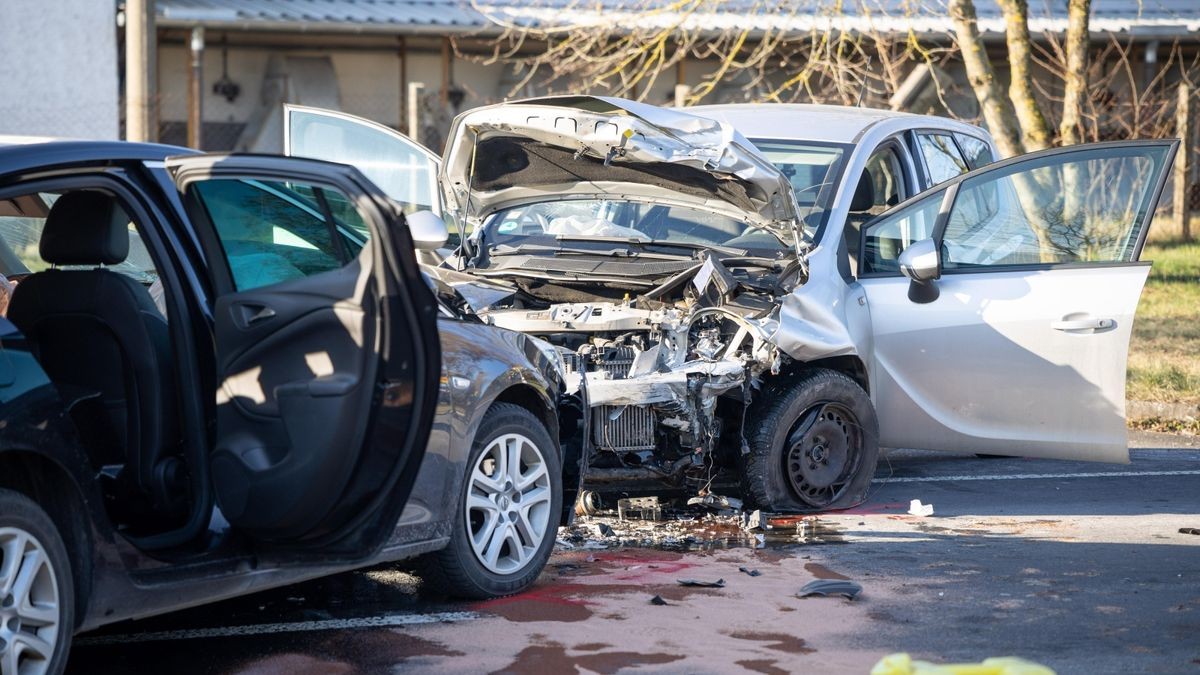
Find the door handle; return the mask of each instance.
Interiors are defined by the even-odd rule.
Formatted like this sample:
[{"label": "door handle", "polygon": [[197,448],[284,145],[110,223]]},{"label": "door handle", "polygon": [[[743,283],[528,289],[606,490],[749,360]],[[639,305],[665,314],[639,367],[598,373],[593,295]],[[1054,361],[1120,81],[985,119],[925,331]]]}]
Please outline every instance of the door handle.
[{"label": "door handle", "polygon": [[1115,320],[1110,318],[1099,318],[1087,317],[1089,318],[1067,319],[1052,322],[1051,326],[1053,329],[1066,332],[1107,330],[1115,326]]},{"label": "door handle", "polygon": [[275,311],[268,306],[262,304],[252,303],[245,303],[238,305],[242,325],[247,327],[271,319],[276,315]]}]

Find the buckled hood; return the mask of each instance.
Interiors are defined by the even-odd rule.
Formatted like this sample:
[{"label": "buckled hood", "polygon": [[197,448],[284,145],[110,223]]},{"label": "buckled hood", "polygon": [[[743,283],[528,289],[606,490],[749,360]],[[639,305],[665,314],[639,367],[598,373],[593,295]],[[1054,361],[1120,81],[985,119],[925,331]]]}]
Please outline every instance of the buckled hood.
[{"label": "buckled hood", "polygon": [[439,180],[446,206],[471,219],[480,219],[497,210],[524,203],[551,199],[606,198],[648,199],[678,203],[728,215],[774,234],[787,245],[800,247],[798,207],[788,179],[728,124],[699,116],[612,97],[562,96],[533,99],[478,108],[458,116],[452,125]]}]

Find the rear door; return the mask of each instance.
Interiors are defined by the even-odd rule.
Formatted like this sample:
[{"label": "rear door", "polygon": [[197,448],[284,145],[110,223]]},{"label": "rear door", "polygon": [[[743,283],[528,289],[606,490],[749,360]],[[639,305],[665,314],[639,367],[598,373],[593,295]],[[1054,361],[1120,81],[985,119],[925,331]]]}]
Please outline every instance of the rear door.
[{"label": "rear door", "polygon": [[[1138,141],[1075,146],[1014,158],[951,179],[876,218],[863,228],[860,279],[868,300],[874,334],[872,388],[880,420],[881,446],[1127,462],[1124,389],[1127,351],[1135,310],[1150,267],[1138,258],[1178,143],[1171,141]],[[933,237],[940,253],[941,278],[932,282],[937,294],[909,298],[909,280],[899,274],[898,257],[909,244]]]},{"label": "rear door", "polygon": [[340,112],[287,104],[285,108],[284,143],[285,155],[318,159],[346,164],[356,167],[392,199],[401,204],[405,213],[428,209],[441,216],[442,208],[436,181],[441,159],[419,143],[392,129],[368,120]]},{"label": "rear door", "polygon": [[320,553],[324,559],[359,559],[373,553],[393,530],[417,474],[436,404],[440,358],[433,298],[420,277],[403,217],[376,188],[354,168],[314,161],[260,156],[191,156],[167,161],[195,228],[206,247],[215,288],[214,335],[218,375],[216,441],[210,456],[211,477],[220,508],[229,522],[253,538]]}]

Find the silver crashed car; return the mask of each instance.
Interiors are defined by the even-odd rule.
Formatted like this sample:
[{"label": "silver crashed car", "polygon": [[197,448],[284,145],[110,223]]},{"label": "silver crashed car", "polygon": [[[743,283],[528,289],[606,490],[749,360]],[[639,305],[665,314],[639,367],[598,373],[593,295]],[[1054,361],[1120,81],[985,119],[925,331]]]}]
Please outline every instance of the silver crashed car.
[{"label": "silver crashed car", "polygon": [[[865,179],[874,154],[847,140],[821,140],[823,126],[845,133],[845,124],[805,124],[801,114],[786,132],[813,142],[785,149],[758,139],[759,150],[727,121],[613,98],[573,96],[519,101],[471,110],[455,119],[441,160],[396,133],[339,114],[292,108],[288,115],[291,151],[356,164],[379,184],[407,185],[410,208],[446,211],[466,236],[431,273],[459,290],[468,311],[480,321],[541,337],[555,346],[587,431],[588,483],[657,479],[709,496],[720,474],[735,475],[751,505],[773,511],[845,508],[864,498],[881,446],[1127,462],[1124,416],[1125,360],[1134,311],[1150,265],[1137,260],[1178,143],[1164,140],[1079,145],[988,164],[992,144],[986,133],[966,125],[948,126],[945,137],[957,130],[989,154],[970,160],[978,169],[938,176],[896,164]],[[891,138],[878,129],[855,134],[878,143]],[[894,135],[918,124],[883,121]],[[903,191],[889,181],[904,172],[912,177]]]}]

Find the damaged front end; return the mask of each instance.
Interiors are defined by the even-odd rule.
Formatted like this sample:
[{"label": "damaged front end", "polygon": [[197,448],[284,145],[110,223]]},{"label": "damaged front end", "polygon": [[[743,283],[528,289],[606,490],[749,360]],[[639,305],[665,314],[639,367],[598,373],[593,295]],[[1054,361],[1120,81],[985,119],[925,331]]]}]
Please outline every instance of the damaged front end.
[{"label": "damaged front end", "polygon": [[616,99],[565,96],[476,109],[455,119],[439,181],[445,202],[455,206],[459,222],[473,231],[435,273],[461,299],[460,310],[487,323],[539,338],[560,354],[566,383],[585,428],[586,484],[655,480],[709,497],[723,470],[744,467],[752,452],[748,425],[768,378],[796,368],[794,361],[845,339],[818,334],[817,341],[799,340],[795,297],[808,281],[809,242],[804,238],[801,213],[788,179],[734,130],[711,120]]},{"label": "damaged front end", "polygon": [[496,307],[477,313],[484,322],[539,337],[556,346],[563,358],[568,392],[585,392],[590,418],[589,484],[655,479],[704,491],[723,462],[722,453],[736,453],[744,443],[740,430],[752,393],[764,374],[778,373],[784,357],[770,339],[777,327],[775,303],[747,291],[719,261],[708,257],[698,270],[689,271],[674,298],[627,297],[620,300],[561,303],[536,308]]}]

